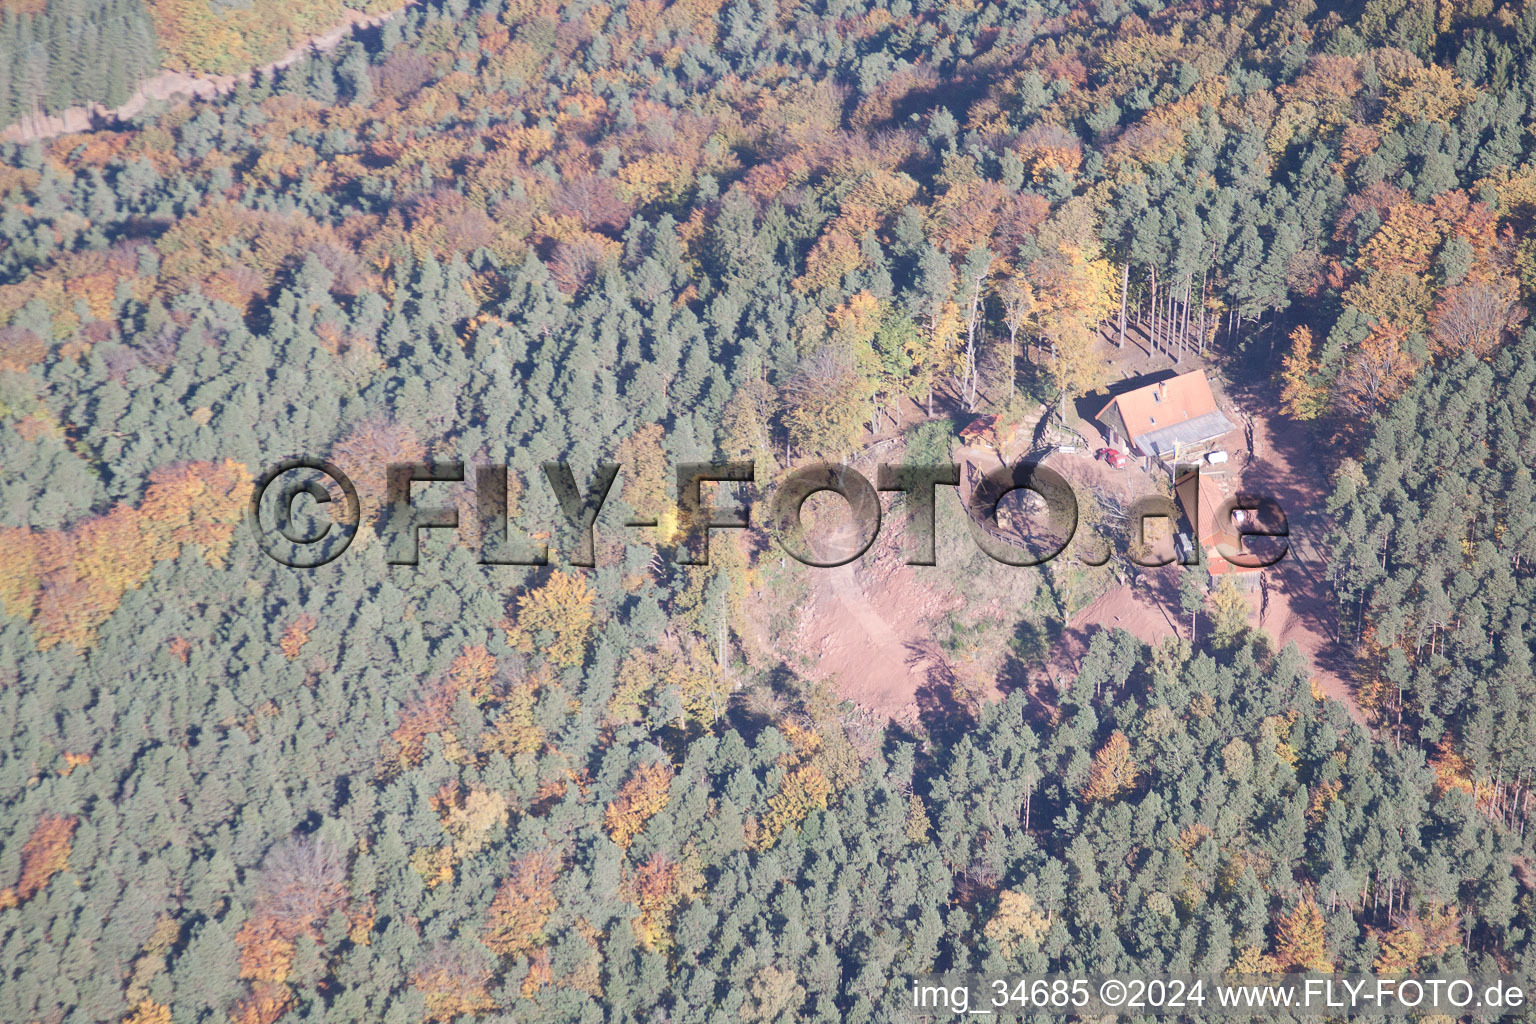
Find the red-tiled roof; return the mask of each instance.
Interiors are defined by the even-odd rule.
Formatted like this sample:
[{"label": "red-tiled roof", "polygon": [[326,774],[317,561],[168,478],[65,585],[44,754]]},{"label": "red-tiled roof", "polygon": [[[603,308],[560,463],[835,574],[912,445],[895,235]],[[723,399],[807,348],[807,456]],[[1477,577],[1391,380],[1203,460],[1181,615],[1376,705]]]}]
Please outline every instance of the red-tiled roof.
[{"label": "red-tiled roof", "polygon": [[1258,571],[1256,567],[1236,565],[1220,554],[1218,547],[1226,546],[1229,551],[1242,550],[1242,539],[1231,515],[1223,515],[1227,496],[1213,477],[1193,470],[1180,477],[1174,485],[1179,504],[1195,529],[1197,546],[1204,552],[1204,561],[1211,574],[1219,575],[1230,572],[1244,573]]},{"label": "red-tiled roof", "polygon": [[995,429],[998,419],[997,415],[985,415],[974,420],[960,431],[960,435],[963,440],[969,441],[978,439],[989,440],[995,439]]},{"label": "red-tiled roof", "polygon": [[1098,415],[1100,422],[1111,408],[1116,409],[1127,433],[1129,441],[1133,443],[1142,436],[1219,411],[1204,370],[1197,369],[1184,374],[1115,396]]}]

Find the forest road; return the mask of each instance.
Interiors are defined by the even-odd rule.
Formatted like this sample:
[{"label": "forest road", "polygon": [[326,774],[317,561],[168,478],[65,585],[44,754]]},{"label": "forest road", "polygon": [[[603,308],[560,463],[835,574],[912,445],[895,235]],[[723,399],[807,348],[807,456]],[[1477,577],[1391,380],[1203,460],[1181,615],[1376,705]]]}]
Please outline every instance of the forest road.
[{"label": "forest road", "polygon": [[1336,604],[1326,578],[1326,558],[1322,542],[1326,524],[1323,510],[1329,490],[1322,455],[1304,424],[1273,412],[1276,396],[1258,391],[1244,396],[1243,403],[1251,419],[1256,454],[1243,466],[1240,490],[1275,499],[1285,511],[1290,532],[1290,550],[1283,560],[1268,570],[1268,599],[1260,614],[1259,627],[1269,633],[1280,649],[1293,641],[1306,659],[1320,691],[1343,704],[1352,718],[1364,727],[1368,722],[1349,681],[1354,655],[1337,642]]},{"label": "forest road", "polygon": [[278,59],[236,75],[194,75],[172,70],[163,70],[139,83],[132,97],[116,108],[107,108],[99,104],[68,107],[53,114],[30,117],[0,129],[0,142],[30,143],[62,135],[108,128],[132,119],[153,102],[171,102],[198,98],[211,99],[231,92],[240,82],[252,82],[257,75],[270,73],[292,65],[310,51],[325,52],[333,49],[357,29],[374,27],[398,16],[418,0],[404,0],[399,8],[376,15],[368,15],[348,8],[342,22],[304,40]]}]

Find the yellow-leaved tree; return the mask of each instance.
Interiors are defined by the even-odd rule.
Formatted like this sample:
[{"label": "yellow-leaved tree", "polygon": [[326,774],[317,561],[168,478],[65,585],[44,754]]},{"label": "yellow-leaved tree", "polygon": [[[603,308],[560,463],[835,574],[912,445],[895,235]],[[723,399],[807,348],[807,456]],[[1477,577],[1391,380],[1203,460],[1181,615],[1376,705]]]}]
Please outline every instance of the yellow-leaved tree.
[{"label": "yellow-leaved tree", "polygon": [[1010,957],[1019,949],[1037,948],[1049,928],[1050,918],[1037,907],[1032,896],[1022,891],[1006,890],[1000,894],[998,907],[984,928],[984,934],[1004,957]]},{"label": "yellow-leaved tree", "polygon": [[1097,355],[1097,328],[1116,307],[1114,271],[1106,260],[1073,244],[1065,244],[1059,251],[1036,259],[1030,269],[1035,301],[1033,316],[1039,338],[1051,351],[1048,370],[1061,395],[1063,406],[1068,398],[1075,398],[1097,388],[1103,381],[1104,367]]},{"label": "yellow-leaved tree", "polygon": [[668,462],[662,443],[664,433],[661,424],[651,423],[638,428],[618,445],[616,452],[617,460],[623,467],[622,498],[640,515],[659,515],[668,509]]},{"label": "yellow-leaved tree", "polygon": [[826,345],[802,362],[798,371],[786,387],[787,406],[785,418],[792,444],[798,452],[839,458],[853,451],[871,415],[871,401],[875,393],[875,382],[863,372],[853,353],[839,350],[836,345]]},{"label": "yellow-leaved tree", "polygon": [[172,1018],[169,1007],[146,998],[138,1004],[133,1013],[123,1019],[123,1024],[171,1024]]},{"label": "yellow-leaved tree", "polygon": [[1033,286],[1023,272],[1006,265],[994,281],[993,289],[1004,310],[1003,320],[1009,334],[1009,342],[1005,362],[1005,374],[1011,399],[1015,389],[1017,360],[1020,354],[1019,335],[1034,325],[1038,314],[1037,301]]},{"label": "yellow-leaved tree", "polygon": [[1404,926],[1395,929],[1382,939],[1380,952],[1373,963],[1374,970],[1383,973],[1409,973],[1416,969],[1425,951],[1424,936],[1412,927]]},{"label": "yellow-leaved tree", "polygon": [[517,614],[507,630],[508,642],[517,649],[527,652],[541,650],[551,662],[560,667],[578,666],[583,662],[594,619],[594,594],[585,576],[577,572],[568,573],[556,571],[538,588],[519,598]]},{"label": "yellow-leaved tree", "polygon": [[816,764],[806,764],[796,768],[785,777],[779,791],[769,798],[769,810],[761,820],[756,838],[759,849],[770,849],[786,830],[799,824],[813,809],[825,809],[832,788],[822,770]]},{"label": "yellow-leaved tree", "polygon": [[1213,639],[1218,646],[1224,648],[1231,647],[1241,639],[1249,624],[1251,606],[1246,596],[1237,584],[1235,576],[1229,573],[1222,576],[1211,597],[1213,628]]},{"label": "yellow-leaved tree", "polygon": [[1291,350],[1282,360],[1282,407],[1287,414],[1299,420],[1308,421],[1316,419],[1327,409],[1327,386],[1318,380],[1320,366],[1313,354],[1315,339],[1312,330],[1305,326],[1299,326],[1290,333]]},{"label": "yellow-leaved tree", "polygon": [[1088,781],[1083,791],[1083,798],[1088,801],[1108,800],[1133,787],[1139,770],[1132,757],[1129,739],[1117,729],[1095,756],[1090,771]]},{"label": "yellow-leaved tree", "polygon": [[659,763],[642,765],[624,785],[605,811],[605,824],[614,842],[627,850],[648,820],[665,807],[669,799],[669,788],[674,774],[669,766]]}]

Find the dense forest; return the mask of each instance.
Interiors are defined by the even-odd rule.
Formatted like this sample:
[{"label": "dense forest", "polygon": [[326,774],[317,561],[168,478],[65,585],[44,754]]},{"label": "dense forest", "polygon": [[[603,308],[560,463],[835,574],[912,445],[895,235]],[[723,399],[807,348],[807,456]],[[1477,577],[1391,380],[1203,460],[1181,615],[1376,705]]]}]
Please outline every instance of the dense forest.
[{"label": "dense forest", "polygon": [[[933,970],[1509,970],[1536,969],[1528,807],[1533,771],[1536,344],[1523,307],[1536,284],[1535,2],[1001,2],[429,0],[213,101],[149,112],[125,126],[0,149],[0,750],[0,1019],[66,1021],[776,1021],[888,1020],[908,978]],[[1124,339],[1128,318],[1158,351],[1216,361],[1306,426],[1331,477],[1329,567],[1365,726],[1313,686],[1300,656],[1213,606],[1214,629],[1155,645],[1103,631],[1059,688],[969,701],[915,729],[874,719],[791,665],[764,636],[760,613],[779,561],[759,535],[715,539],[708,566],[675,558],[671,466],[750,458],[760,491],[803,460],[853,457],[874,434],[904,432],[907,452],[943,447],[965,414],[1054,408],[1107,382],[1099,345]],[[258,65],[343,13],[340,3],[6,2],[0,5],[0,116],[120,95],[154,66],[230,73]],[[417,566],[387,566],[376,521],[388,461],[510,463],[508,509],[527,533],[555,529],[549,567],[480,565],[477,544],[430,537]],[[253,478],[295,453],[330,458],[356,479],[366,517],[348,557],[306,573],[263,556],[244,524]],[[578,568],[541,461],[626,467],[597,531],[596,568]]]},{"label": "dense forest", "polygon": [[0,3],[0,128],[75,106],[97,104],[112,110],[129,99],[143,80],[162,70],[195,74],[235,75],[282,59],[309,40],[342,25],[349,14],[381,15],[402,6],[392,0],[167,0],[5,0]]},{"label": "dense forest", "polygon": [[0,5],[0,126],[72,106],[95,102],[114,108],[127,100],[136,85],[159,65],[153,23],[142,0],[52,0],[44,5],[9,2]]}]

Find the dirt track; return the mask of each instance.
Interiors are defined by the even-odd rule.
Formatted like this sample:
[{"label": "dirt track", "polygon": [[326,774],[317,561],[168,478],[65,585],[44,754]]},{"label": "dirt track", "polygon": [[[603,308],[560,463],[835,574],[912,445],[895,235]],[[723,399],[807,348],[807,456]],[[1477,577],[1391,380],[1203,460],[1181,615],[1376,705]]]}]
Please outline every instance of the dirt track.
[{"label": "dirt track", "polygon": [[908,725],[918,722],[925,694],[948,669],[934,643],[930,623],[961,603],[957,596],[923,586],[899,557],[892,530],[883,530],[875,548],[854,562],[834,568],[804,570],[815,575],[810,600],[801,611],[798,646],[817,655],[812,677],[833,681],[840,695],[880,715]]},{"label": "dirt track", "polygon": [[[1258,624],[1282,647],[1294,641],[1310,665],[1321,691],[1344,704],[1353,718],[1364,724],[1365,718],[1346,679],[1352,655],[1335,642],[1335,607],[1325,576],[1323,540],[1326,527],[1323,510],[1328,492],[1320,454],[1315,450],[1305,427],[1301,423],[1255,410],[1251,413],[1255,454],[1243,471],[1242,490],[1274,498],[1286,511],[1290,532],[1289,555],[1267,573],[1268,591]],[[1246,399],[1247,404],[1269,406],[1265,395]]]},{"label": "dirt track", "polygon": [[333,49],[358,28],[375,26],[391,19],[416,1],[406,0],[399,9],[372,17],[348,8],[344,21],[323,33],[309,38],[276,61],[239,75],[191,75],[177,71],[162,71],[140,83],[132,97],[119,107],[110,109],[97,104],[71,107],[55,114],[25,119],[0,130],[0,142],[29,142],[67,134],[94,130],[130,120],[144,110],[150,103],[212,98],[230,92],[241,82],[251,82],[254,77],[290,66],[310,51],[324,52]]}]

